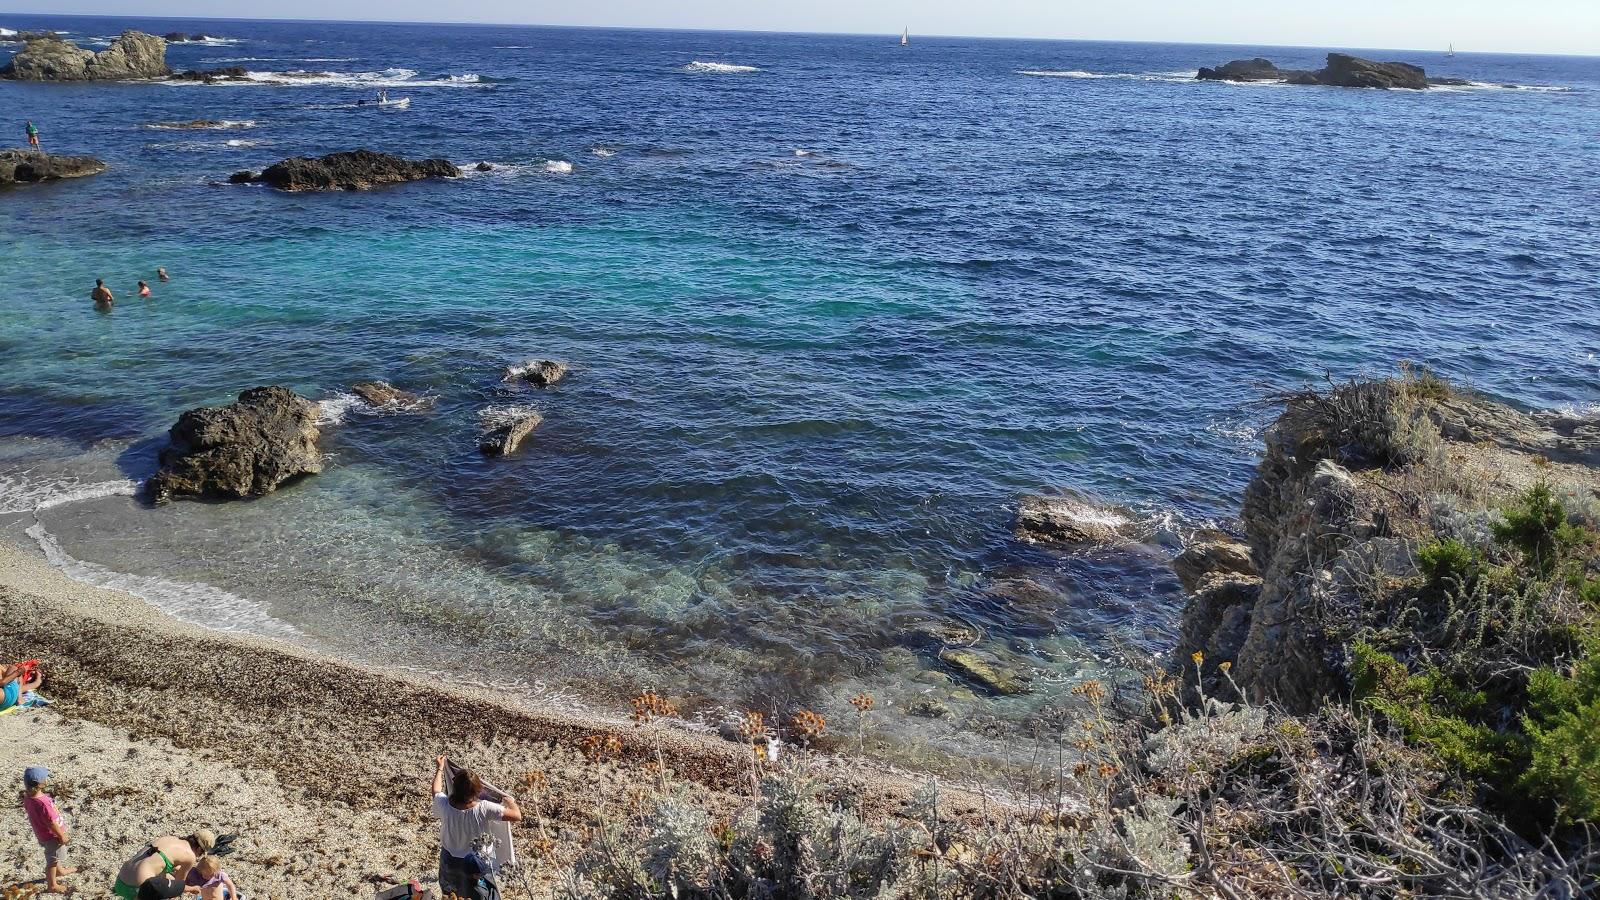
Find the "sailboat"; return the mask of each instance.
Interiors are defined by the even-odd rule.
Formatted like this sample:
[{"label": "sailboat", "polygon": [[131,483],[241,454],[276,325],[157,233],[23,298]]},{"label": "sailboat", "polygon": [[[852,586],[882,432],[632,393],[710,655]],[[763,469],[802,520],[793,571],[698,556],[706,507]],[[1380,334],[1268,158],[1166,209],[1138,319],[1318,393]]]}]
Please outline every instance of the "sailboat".
[{"label": "sailboat", "polygon": [[900,42],[901,47],[907,46],[909,42],[909,30],[910,29],[906,28],[902,35]]},{"label": "sailboat", "polygon": [[1446,58],[1454,58],[1456,54],[1453,47],[1453,43],[1450,43],[1446,54]]}]

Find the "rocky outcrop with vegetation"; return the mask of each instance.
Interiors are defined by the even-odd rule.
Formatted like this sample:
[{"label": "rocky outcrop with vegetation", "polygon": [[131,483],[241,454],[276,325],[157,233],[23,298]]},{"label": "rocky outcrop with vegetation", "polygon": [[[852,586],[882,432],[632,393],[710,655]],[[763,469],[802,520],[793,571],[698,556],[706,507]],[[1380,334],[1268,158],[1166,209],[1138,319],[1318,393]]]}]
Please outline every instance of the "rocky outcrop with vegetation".
[{"label": "rocky outcrop with vegetation", "polygon": [[19,150],[2,150],[0,154],[0,186],[22,183],[30,183],[88,176],[102,173],[106,168],[105,163],[98,159],[86,156],[58,156],[37,151]]},{"label": "rocky outcrop with vegetation", "polygon": [[166,42],[162,38],[129,29],[124,32],[104,50],[97,52],[86,50],[53,34],[33,35],[0,72],[0,77],[17,80],[66,82],[153,79],[167,76],[169,72],[165,59]]},{"label": "rocky outcrop with vegetation", "polygon": [[160,454],[161,469],[146,484],[149,498],[159,503],[175,497],[226,499],[258,497],[275,490],[287,480],[322,471],[322,457],[317,448],[319,405],[283,387],[272,386],[249,389],[228,406],[195,408],[182,414],[170,432],[170,443]]},{"label": "rocky outcrop with vegetation", "polygon": [[[955,812],[934,780],[908,809],[885,821],[854,812],[849,774],[794,751],[778,766],[753,746],[750,805],[724,819],[675,798],[669,782],[657,781],[634,819],[601,821],[563,883],[570,898],[696,897],[1204,898],[1573,898],[1600,895],[1600,846],[1589,829],[1600,817],[1600,542],[1593,515],[1600,436],[1591,422],[1523,413],[1452,389],[1430,376],[1410,375],[1288,395],[1243,505],[1244,544],[1214,535],[1187,549],[1174,566],[1192,595],[1171,672],[1151,672],[1140,691],[1120,698],[1098,679],[1073,686],[1074,712],[1054,722],[1046,764],[977,817]],[[851,699],[866,722],[872,700]]]}]

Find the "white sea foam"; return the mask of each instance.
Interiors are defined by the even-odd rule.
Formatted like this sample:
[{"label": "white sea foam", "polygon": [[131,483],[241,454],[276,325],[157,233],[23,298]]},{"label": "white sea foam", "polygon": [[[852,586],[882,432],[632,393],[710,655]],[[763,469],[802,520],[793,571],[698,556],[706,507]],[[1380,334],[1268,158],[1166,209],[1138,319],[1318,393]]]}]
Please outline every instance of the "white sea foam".
[{"label": "white sea foam", "polygon": [[545,172],[552,174],[570,174],[574,171],[574,167],[572,163],[564,160],[550,160],[545,163],[544,168]]},{"label": "white sea foam", "polygon": [[1029,77],[1078,79],[1089,80],[1125,80],[1155,82],[1188,82],[1197,80],[1194,71],[1133,73],[1101,73],[1078,70],[1020,70],[1017,74]]},{"label": "white sea foam", "polygon": [[17,31],[5,28],[0,28],[0,37],[13,37],[17,35]]},{"label": "white sea foam", "polygon": [[493,405],[478,412],[480,423],[485,429],[493,429],[512,424],[530,415],[538,414],[540,410],[535,406],[526,404]]},{"label": "white sea foam", "polygon": [[352,410],[362,408],[367,405],[357,396],[353,394],[340,392],[319,401],[319,416],[317,424],[323,426],[340,424],[344,422]]},{"label": "white sea foam", "polygon": [[815,151],[804,149],[795,149],[793,154],[797,157],[811,157],[815,155]]},{"label": "white sea foam", "polygon": [[758,67],[715,62],[697,61],[690,63],[683,67],[684,71],[695,73],[710,74],[747,74],[761,71]]},{"label": "white sea foam", "polygon": [[118,572],[101,565],[77,559],[66,552],[40,522],[36,522],[25,530],[37,543],[50,563],[75,581],[103,589],[122,591],[138,597],[157,609],[182,620],[214,630],[284,636],[299,635],[298,629],[269,615],[259,604],[222,589],[201,582],[189,583]]},{"label": "white sea foam", "polygon": [[235,64],[251,62],[291,62],[314,63],[345,62],[352,62],[360,59],[353,57],[297,57],[285,58],[277,57],[273,58],[253,57],[210,57],[203,61],[209,63],[228,63]]},{"label": "white sea foam", "polygon": [[176,86],[185,85],[230,86],[255,85],[282,86],[326,86],[368,89],[391,88],[454,87],[480,87],[489,85],[476,72],[419,79],[417,70],[399,67],[378,71],[344,73],[304,70],[264,71],[247,71],[242,79],[219,79],[209,83],[198,81],[166,81],[162,83]]},{"label": "white sea foam", "polygon": [[133,496],[138,492],[139,482],[125,479],[97,482],[85,482],[73,475],[34,480],[23,476],[0,476],[0,514],[15,514],[32,512],[77,502],[111,496]]},{"label": "white sea foam", "polygon": [[590,151],[593,155],[604,158],[615,156],[617,152],[616,149],[604,146],[594,146]]},{"label": "white sea foam", "polygon": [[253,120],[218,120],[215,124],[203,126],[189,126],[183,123],[154,123],[142,125],[143,128],[158,130],[211,130],[244,129],[257,127],[257,122]]},{"label": "white sea foam", "polygon": [[[533,175],[568,175],[574,173],[575,167],[571,162],[552,159],[530,164],[486,162],[487,163],[472,162],[457,165],[463,178],[512,178]],[[481,170],[477,167],[485,164],[490,167],[486,170]]]}]

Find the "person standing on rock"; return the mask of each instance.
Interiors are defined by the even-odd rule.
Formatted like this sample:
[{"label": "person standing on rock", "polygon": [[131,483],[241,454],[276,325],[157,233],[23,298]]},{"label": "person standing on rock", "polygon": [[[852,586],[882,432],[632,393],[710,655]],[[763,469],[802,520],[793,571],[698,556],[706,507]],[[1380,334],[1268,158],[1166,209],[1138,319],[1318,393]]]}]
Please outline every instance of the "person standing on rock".
[{"label": "person standing on rock", "polygon": [[104,285],[103,280],[97,278],[95,287],[91,292],[91,298],[97,306],[104,307],[110,307],[114,302],[115,298],[113,293],[109,288]]},{"label": "person standing on rock", "polygon": [[36,150],[40,149],[39,130],[35,124],[29,119],[25,124],[25,133],[28,139],[28,143],[31,148]]}]

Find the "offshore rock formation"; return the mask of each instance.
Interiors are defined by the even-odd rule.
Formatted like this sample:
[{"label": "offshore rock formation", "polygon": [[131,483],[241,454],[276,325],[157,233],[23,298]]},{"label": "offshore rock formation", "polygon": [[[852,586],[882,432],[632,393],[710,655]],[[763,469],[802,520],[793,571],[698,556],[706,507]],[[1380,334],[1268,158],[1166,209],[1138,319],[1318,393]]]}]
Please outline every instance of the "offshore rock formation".
[{"label": "offshore rock formation", "polygon": [[0,77],[17,80],[63,82],[150,79],[166,77],[170,72],[165,61],[166,42],[158,37],[130,30],[117,37],[108,48],[97,53],[83,49],[54,35],[33,36],[0,72]]},{"label": "offshore rock formation", "polygon": [[1197,79],[1242,82],[1265,81],[1293,84],[1386,89],[1398,88],[1420,90],[1431,86],[1462,85],[1468,83],[1460,79],[1430,79],[1421,67],[1399,62],[1377,62],[1341,53],[1329,53],[1326,67],[1316,71],[1280,69],[1268,59],[1236,60],[1215,68],[1200,68]]},{"label": "offshore rock formation", "polygon": [[0,151],[0,185],[37,182],[94,175],[104,171],[107,166],[100,159],[84,156],[57,156],[37,151],[15,150]]},{"label": "offshore rock formation", "polygon": [[317,449],[319,405],[283,387],[257,387],[241,393],[236,402],[226,406],[197,408],[183,413],[170,431],[170,445],[160,453],[161,470],[146,484],[150,499],[159,503],[175,497],[226,499],[256,497],[269,493],[291,478],[322,471],[322,458]]},{"label": "offshore rock formation", "polygon": [[1208,691],[1222,689],[1216,663],[1231,662],[1231,677],[1252,702],[1276,701],[1295,713],[1311,712],[1327,697],[1347,696],[1352,688],[1351,648],[1375,610],[1393,609],[1393,586],[1418,578],[1417,550],[1474,521],[1480,530],[1497,515],[1494,508],[1541,480],[1562,485],[1579,496],[1600,497],[1600,424],[1552,414],[1529,415],[1488,400],[1396,380],[1345,385],[1328,394],[1295,396],[1265,435],[1265,454],[1243,500],[1242,517],[1252,567],[1246,567],[1235,549],[1212,548],[1185,553],[1174,566],[1193,595],[1182,619],[1173,665],[1193,677],[1192,654],[1203,653]]},{"label": "offshore rock formation", "polygon": [[452,178],[460,175],[459,168],[444,158],[412,161],[393,155],[366,150],[336,152],[319,158],[293,157],[272,165],[260,173],[238,172],[229,178],[232,183],[260,182],[280,190],[292,192],[309,191],[361,190],[437,177]]},{"label": "offshore rock formation", "polygon": [[365,381],[353,384],[350,390],[366,404],[374,409],[413,412],[425,410],[432,406],[432,400],[404,390],[382,381]]}]

